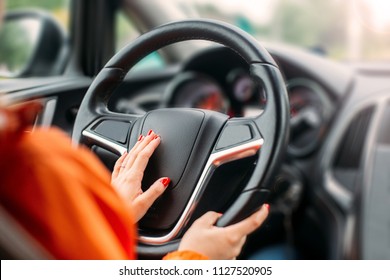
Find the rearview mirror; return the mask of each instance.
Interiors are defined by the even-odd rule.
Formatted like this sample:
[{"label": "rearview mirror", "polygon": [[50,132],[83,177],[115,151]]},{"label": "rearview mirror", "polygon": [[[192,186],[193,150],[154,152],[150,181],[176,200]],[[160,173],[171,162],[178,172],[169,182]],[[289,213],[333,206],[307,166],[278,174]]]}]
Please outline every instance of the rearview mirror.
[{"label": "rearview mirror", "polygon": [[64,54],[65,44],[65,36],[63,31],[54,18],[45,13],[37,11],[17,11],[6,14],[0,34],[0,77],[16,77],[49,76],[58,74],[61,68],[61,58]]}]

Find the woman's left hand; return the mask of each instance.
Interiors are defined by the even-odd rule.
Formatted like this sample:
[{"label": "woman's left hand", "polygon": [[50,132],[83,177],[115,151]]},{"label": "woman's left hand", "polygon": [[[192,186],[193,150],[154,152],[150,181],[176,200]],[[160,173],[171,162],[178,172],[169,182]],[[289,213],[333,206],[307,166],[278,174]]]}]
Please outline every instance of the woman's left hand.
[{"label": "woman's left hand", "polygon": [[26,129],[33,125],[38,113],[42,110],[42,103],[38,101],[33,101],[25,103],[8,106],[4,106],[0,103],[0,154],[8,149],[9,149],[9,145],[14,144],[23,134]]},{"label": "woman's left hand", "polygon": [[170,182],[169,177],[163,177],[158,180],[144,192],[142,191],[141,184],[145,169],[151,156],[160,143],[161,140],[159,136],[150,130],[147,136],[140,135],[139,140],[129,153],[124,153],[116,162],[112,175],[111,183],[120,195],[131,208],[136,222],[140,220],[158,197],[163,193]]}]

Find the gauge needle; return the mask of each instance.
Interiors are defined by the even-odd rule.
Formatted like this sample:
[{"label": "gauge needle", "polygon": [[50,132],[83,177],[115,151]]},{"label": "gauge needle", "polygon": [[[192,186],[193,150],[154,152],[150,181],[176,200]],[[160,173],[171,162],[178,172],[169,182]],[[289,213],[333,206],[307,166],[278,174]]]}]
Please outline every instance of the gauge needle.
[{"label": "gauge needle", "polygon": [[307,108],[300,111],[294,116],[290,119],[290,124],[291,128],[295,130],[295,129],[304,125],[308,126],[312,128],[318,127],[321,123],[321,121],[319,113],[313,108]]}]

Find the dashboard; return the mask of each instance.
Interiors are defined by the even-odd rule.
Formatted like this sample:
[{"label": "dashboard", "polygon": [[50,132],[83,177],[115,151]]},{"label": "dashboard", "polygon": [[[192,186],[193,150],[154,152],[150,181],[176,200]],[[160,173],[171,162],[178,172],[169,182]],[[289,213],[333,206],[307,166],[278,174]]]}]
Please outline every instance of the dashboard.
[{"label": "dashboard", "polygon": [[[206,109],[222,112],[232,118],[237,117],[253,117],[261,114],[267,103],[267,95],[260,83],[252,79],[246,62],[240,57],[229,49],[222,47],[208,49],[197,54],[184,63],[179,72],[159,87],[151,89],[149,85],[146,90],[140,90],[129,96],[124,96],[116,101],[112,107],[117,111],[125,113],[147,111],[159,108],[170,107],[186,107]],[[331,94],[320,82],[293,67],[289,68],[288,63],[278,62],[285,79],[290,103],[291,129],[288,151],[289,156],[295,158],[307,157],[315,150],[320,142],[332,113],[333,107]]]}]

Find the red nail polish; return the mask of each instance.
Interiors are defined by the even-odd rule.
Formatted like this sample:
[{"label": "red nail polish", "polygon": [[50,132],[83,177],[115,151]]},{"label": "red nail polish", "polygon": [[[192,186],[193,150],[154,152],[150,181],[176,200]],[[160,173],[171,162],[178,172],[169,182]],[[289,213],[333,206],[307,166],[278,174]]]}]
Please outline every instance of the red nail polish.
[{"label": "red nail polish", "polygon": [[270,210],[270,205],[269,204],[264,204],[264,205],[267,209],[269,213]]},{"label": "red nail polish", "polygon": [[141,141],[143,139],[143,135],[141,134],[138,139],[138,141]]},{"label": "red nail polish", "polygon": [[152,138],[155,139],[160,138],[160,135],[156,135]]},{"label": "red nail polish", "polygon": [[164,185],[165,188],[169,185],[170,181],[171,181],[169,177],[165,177],[161,179],[160,178],[160,182]]},{"label": "red nail polish", "polygon": [[151,135],[153,132],[153,130],[149,130],[147,134],[147,135]]}]

